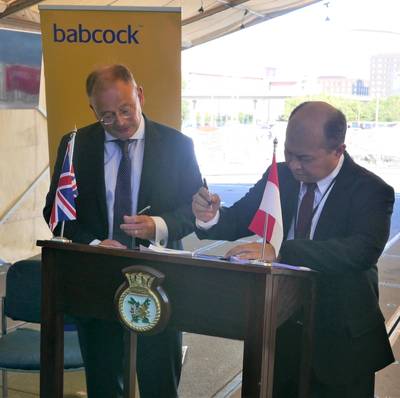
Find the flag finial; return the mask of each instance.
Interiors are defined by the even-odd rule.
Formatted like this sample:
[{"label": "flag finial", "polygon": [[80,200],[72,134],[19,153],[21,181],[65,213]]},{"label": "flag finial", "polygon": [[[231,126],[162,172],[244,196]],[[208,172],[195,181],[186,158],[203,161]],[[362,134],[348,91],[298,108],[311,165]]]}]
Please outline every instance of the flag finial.
[{"label": "flag finial", "polygon": [[72,140],[76,134],[77,132],[77,130],[76,123],[74,128],[70,133],[70,140]]},{"label": "flag finial", "polygon": [[273,141],[273,152],[275,155],[276,151],[276,148],[278,143],[278,139],[275,137]]}]

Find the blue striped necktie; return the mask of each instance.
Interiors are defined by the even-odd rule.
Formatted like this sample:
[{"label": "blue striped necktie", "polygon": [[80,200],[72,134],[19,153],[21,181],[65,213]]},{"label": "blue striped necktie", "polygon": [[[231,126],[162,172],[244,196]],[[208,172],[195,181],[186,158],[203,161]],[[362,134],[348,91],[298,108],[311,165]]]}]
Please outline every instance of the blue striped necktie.
[{"label": "blue striped necktie", "polygon": [[129,144],[134,141],[131,139],[123,141],[118,139],[114,141],[120,147],[122,155],[119,166],[118,171],[114,195],[114,207],[113,230],[113,239],[118,241],[128,247],[131,247],[132,238],[121,230],[120,226],[123,222],[123,215],[132,215],[132,201],[131,178],[131,160],[129,156]]}]

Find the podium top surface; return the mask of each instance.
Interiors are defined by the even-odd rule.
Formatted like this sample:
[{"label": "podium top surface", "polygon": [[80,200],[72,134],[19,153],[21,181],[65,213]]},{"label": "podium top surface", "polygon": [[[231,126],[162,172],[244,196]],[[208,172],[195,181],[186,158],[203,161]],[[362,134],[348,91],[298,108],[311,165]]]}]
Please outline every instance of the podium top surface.
[{"label": "podium top surface", "polygon": [[155,261],[161,263],[167,263],[180,264],[183,266],[194,266],[241,272],[261,274],[286,275],[310,278],[315,277],[316,272],[301,268],[278,263],[272,263],[272,266],[250,263],[236,263],[220,259],[216,256],[205,256],[199,257],[187,255],[163,254],[158,253],[142,252],[138,250],[111,248],[75,243],[67,243],[49,240],[38,240],[36,244],[44,249],[51,249],[65,251],[73,251],[77,253],[113,256],[121,258],[131,258],[137,260]]}]

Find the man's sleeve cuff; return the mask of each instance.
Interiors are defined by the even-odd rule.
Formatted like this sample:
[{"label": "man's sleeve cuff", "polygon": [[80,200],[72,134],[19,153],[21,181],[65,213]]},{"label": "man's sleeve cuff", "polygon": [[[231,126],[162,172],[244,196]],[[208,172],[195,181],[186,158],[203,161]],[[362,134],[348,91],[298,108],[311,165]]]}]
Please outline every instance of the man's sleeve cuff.
[{"label": "man's sleeve cuff", "polygon": [[207,230],[211,228],[219,222],[220,215],[220,211],[218,210],[216,214],[212,219],[207,222],[204,222],[196,218],[196,227],[202,230]]},{"label": "man's sleeve cuff", "polygon": [[152,216],[152,218],[155,224],[155,240],[150,242],[158,246],[165,247],[167,246],[168,238],[168,228],[166,223],[163,218],[156,216]]}]

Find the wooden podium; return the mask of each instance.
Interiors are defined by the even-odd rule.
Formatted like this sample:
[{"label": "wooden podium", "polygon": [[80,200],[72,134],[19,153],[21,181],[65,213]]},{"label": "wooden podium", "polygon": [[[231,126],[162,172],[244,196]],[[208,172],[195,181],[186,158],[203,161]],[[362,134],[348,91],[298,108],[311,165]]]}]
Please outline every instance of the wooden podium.
[{"label": "wooden podium", "polygon": [[[183,331],[240,340],[244,340],[242,397],[272,397],[276,328],[298,310],[304,307],[304,322],[302,346],[300,398],[307,398],[310,376],[313,317],[315,290],[315,272],[289,269],[250,264],[235,264],[224,261],[214,261],[183,256],[157,254],[128,250],[110,249],[87,245],[46,241],[37,241],[42,248],[42,305],[40,398],[61,398],[63,393],[63,314],[112,320],[118,319],[113,295],[124,280],[121,269],[134,265],[151,266],[165,275],[163,286],[171,303],[171,316],[168,324]],[[135,367],[135,333],[128,333],[125,386],[125,398],[131,398],[133,394]]]}]

